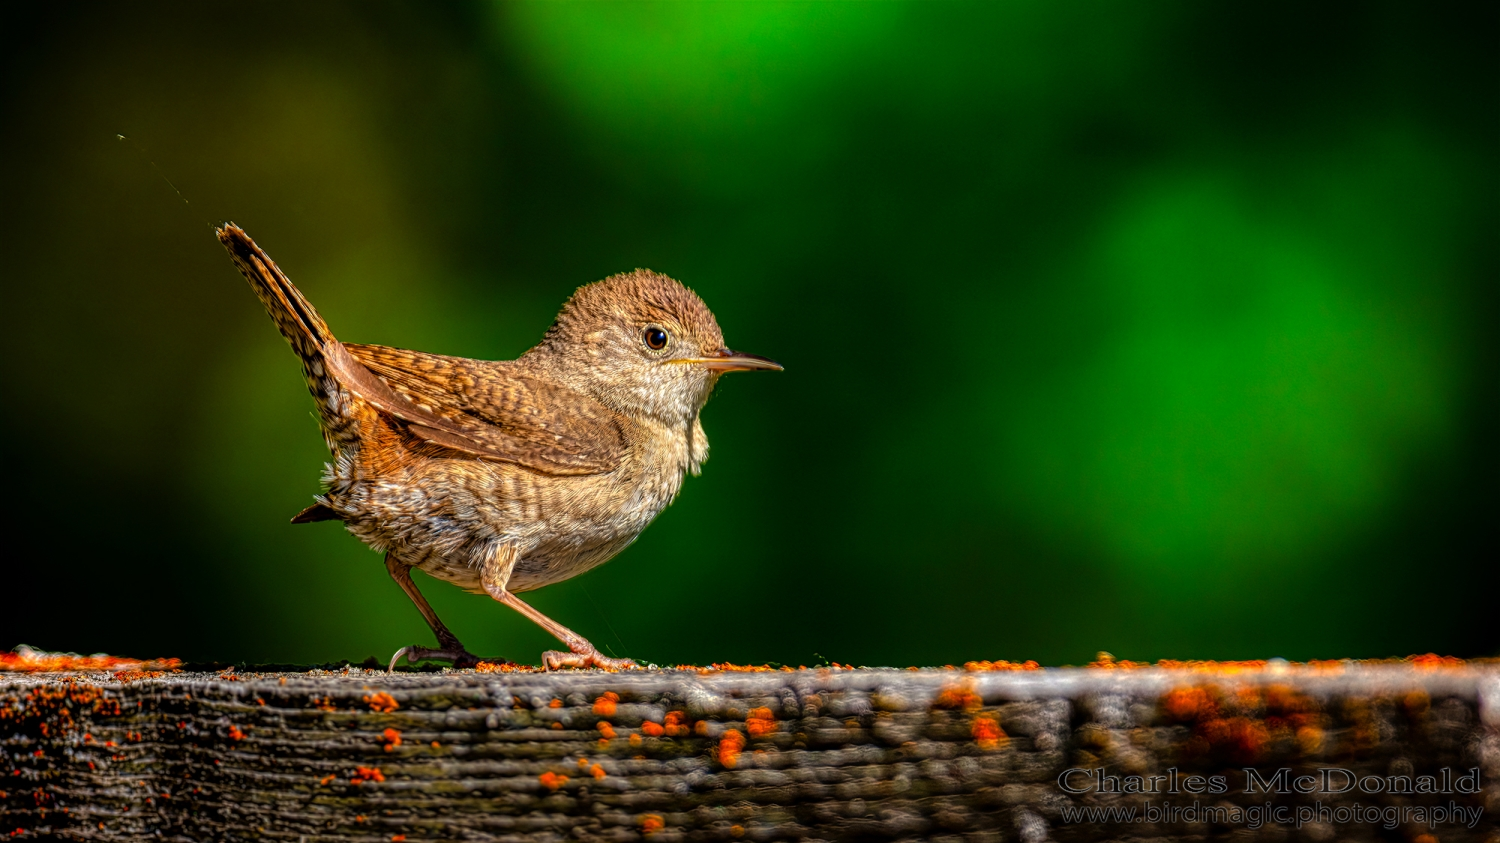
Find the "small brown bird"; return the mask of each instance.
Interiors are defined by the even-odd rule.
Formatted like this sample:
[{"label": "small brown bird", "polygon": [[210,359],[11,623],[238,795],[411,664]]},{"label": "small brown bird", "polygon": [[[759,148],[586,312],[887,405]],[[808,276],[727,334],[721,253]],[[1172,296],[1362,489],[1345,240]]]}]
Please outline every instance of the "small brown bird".
[{"label": "small brown bird", "polygon": [[479,662],[440,620],[409,577],[412,567],[512,607],[564,643],[569,652],[545,651],[544,667],[634,668],[634,661],[605,657],[587,641],[515,596],[583,573],[617,555],[675,498],[687,473],[698,474],[709,448],[698,416],[721,373],[782,367],[769,359],[726,349],[716,319],[695,293],[666,276],[641,269],[583,286],[569,299],[539,344],[514,361],[483,361],[338,341],[308,301],[243,230],[231,223],[216,230],[220,239],[300,359],[333,460],[324,467],[325,492],[291,522],[337,521],[384,557],[389,574],[408,595],[436,635],[439,647],[405,646],[390,661],[433,659],[469,667]]}]

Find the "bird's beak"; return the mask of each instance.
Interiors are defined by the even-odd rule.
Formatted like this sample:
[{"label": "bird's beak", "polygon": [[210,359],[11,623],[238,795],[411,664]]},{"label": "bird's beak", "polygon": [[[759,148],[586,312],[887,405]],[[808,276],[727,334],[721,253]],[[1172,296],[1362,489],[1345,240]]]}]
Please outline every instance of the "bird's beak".
[{"label": "bird's beak", "polygon": [[695,364],[716,372],[763,370],[781,371],[784,367],[778,363],[765,357],[722,348],[708,356],[697,358],[679,358],[668,361],[672,363]]}]

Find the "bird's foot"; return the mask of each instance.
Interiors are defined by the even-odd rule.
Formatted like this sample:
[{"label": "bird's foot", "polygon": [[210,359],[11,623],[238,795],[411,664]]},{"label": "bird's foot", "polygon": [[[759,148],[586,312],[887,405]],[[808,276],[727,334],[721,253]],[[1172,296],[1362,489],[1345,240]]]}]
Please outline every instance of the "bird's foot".
[{"label": "bird's foot", "polygon": [[603,655],[591,645],[586,643],[572,649],[571,652],[547,651],[542,654],[544,669],[555,670],[565,667],[572,668],[585,668],[594,667],[608,671],[619,671],[639,668],[633,660],[626,658],[611,658]]},{"label": "bird's foot", "polygon": [[412,645],[398,650],[391,659],[388,666],[388,672],[392,672],[404,656],[410,665],[425,660],[449,661],[454,668],[462,669],[476,667],[482,662],[497,664],[514,664],[506,659],[488,659],[477,657],[460,646],[445,647],[436,649]]}]

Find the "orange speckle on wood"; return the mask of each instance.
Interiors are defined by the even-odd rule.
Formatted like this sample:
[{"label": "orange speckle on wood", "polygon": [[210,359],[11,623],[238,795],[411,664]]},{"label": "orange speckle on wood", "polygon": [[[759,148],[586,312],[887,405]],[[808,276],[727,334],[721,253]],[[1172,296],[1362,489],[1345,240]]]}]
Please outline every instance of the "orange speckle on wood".
[{"label": "orange speckle on wood", "polygon": [[236,741],[242,740],[245,735],[236,725],[231,725],[228,732],[230,738]]},{"label": "orange speckle on wood", "polygon": [[991,750],[999,748],[1008,742],[1008,737],[1001,728],[997,720],[989,717],[976,717],[972,723],[971,734],[982,749]]},{"label": "orange speckle on wood", "polygon": [[390,752],[401,745],[402,739],[400,731],[393,728],[388,728],[383,731],[382,739],[385,751]]},{"label": "orange speckle on wood", "polygon": [[1190,686],[1182,686],[1169,691],[1162,699],[1162,705],[1167,714],[1179,722],[1189,722],[1201,716],[1210,717],[1216,713],[1216,707],[1206,689]]},{"label": "orange speckle on wood", "polygon": [[549,703],[549,708],[557,709],[563,707],[563,701],[559,698],[553,698]]},{"label": "orange speckle on wood", "polygon": [[556,791],[562,787],[567,781],[568,777],[564,775],[560,775],[551,771],[547,771],[540,775],[538,780],[544,786],[552,791]]},{"label": "orange speckle on wood", "polygon": [[400,704],[388,693],[383,691],[373,694],[364,696],[363,700],[369,707],[373,711],[384,713],[388,713],[398,709]]},{"label": "orange speckle on wood", "polygon": [[603,739],[608,740],[613,739],[616,735],[614,727],[607,721],[599,721],[596,727]]},{"label": "orange speckle on wood", "polygon": [[1449,656],[1440,656],[1434,653],[1428,653],[1421,655],[1412,655],[1407,657],[1406,661],[1419,668],[1430,669],[1464,667],[1465,659]]},{"label": "orange speckle on wood", "polygon": [[336,775],[330,774],[325,776],[320,779],[320,786],[326,786],[330,784],[336,780]]},{"label": "orange speckle on wood", "polygon": [[647,736],[654,737],[661,737],[664,733],[664,726],[650,721],[644,721],[641,726],[641,732]]},{"label": "orange speckle on wood", "polygon": [[1324,735],[1321,729],[1311,726],[1303,726],[1296,730],[1296,738],[1300,751],[1305,754],[1316,754],[1322,750],[1324,739]]},{"label": "orange speckle on wood", "polygon": [[350,778],[351,784],[360,785],[369,782],[383,783],[386,779],[379,767],[357,767],[356,775]]},{"label": "orange speckle on wood", "polygon": [[766,707],[751,708],[746,721],[746,730],[751,738],[759,738],[777,731],[778,726],[770,709]]},{"label": "orange speckle on wood", "polygon": [[641,817],[639,823],[642,834],[649,835],[660,831],[666,827],[662,817],[654,814],[648,814]]},{"label": "orange speckle on wood", "polygon": [[1225,754],[1233,762],[1239,764],[1252,764],[1257,762],[1271,737],[1264,724],[1246,717],[1218,718],[1199,722],[1198,733],[1206,739],[1214,750]]},{"label": "orange speckle on wood", "polygon": [[[983,660],[966,662],[963,667],[965,671],[977,672],[1019,671],[1024,670],[1041,670],[1040,666],[1034,659],[1019,663],[1004,660],[994,661]],[[912,671],[919,668],[907,668]]]},{"label": "orange speckle on wood", "polygon": [[633,747],[638,747],[642,745],[642,737],[638,734],[631,734],[629,737],[629,744]]},{"label": "orange speckle on wood", "polygon": [[734,768],[737,764],[745,745],[745,738],[738,730],[728,729],[724,733],[719,742],[717,748],[718,759],[721,765],[727,768]]},{"label": "orange speckle on wood", "polygon": [[933,709],[955,709],[974,710],[982,707],[982,700],[970,687],[953,685],[945,688],[937,695],[932,704]]},{"label": "orange speckle on wood", "polygon": [[615,716],[619,697],[615,692],[607,692],[596,699],[593,705],[593,711],[595,715],[602,717],[611,717]]},{"label": "orange speckle on wood", "polygon": [[400,843],[406,840],[406,835],[402,834],[396,834],[390,838],[393,843]]},{"label": "orange speckle on wood", "polygon": [[602,779],[606,777],[606,771],[602,766],[596,763],[590,767],[590,773],[594,779]]}]

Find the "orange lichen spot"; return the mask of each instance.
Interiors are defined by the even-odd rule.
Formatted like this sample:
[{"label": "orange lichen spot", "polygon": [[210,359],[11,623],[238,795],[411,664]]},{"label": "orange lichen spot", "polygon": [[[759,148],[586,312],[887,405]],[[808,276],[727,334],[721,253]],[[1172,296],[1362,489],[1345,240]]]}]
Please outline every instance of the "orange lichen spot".
[{"label": "orange lichen spot", "polygon": [[996,719],[982,716],[974,719],[971,729],[971,734],[981,748],[987,750],[993,750],[999,748],[1008,742],[1008,738]]},{"label": "orange lichen spot", "polygon": [[156,671],[175,670],[181,665],[181,661],[175,658],[142,660],[105,655],[82,656],[72,653],[52,653],[38,650],[22,645],[7,653],[0,653],[0,672],[28,672],[107,671]]},{"label": "orange lichen spot", "polygon": [[555,721],[550,724],[550,728],[554,730],[563,730],[564,728],[563,723]]},{"label": "orange lichen spot", "polygon": [[598,716],[603,717],[611,717],[615,716],[619,697],[615,692],[607,692],[596,699],[593,705],[593,713]]},{"label": "orange lichen spot", "polygon": [[756,707],[749,712],[746,722],[746,730],[751,738],[758,738],[776,732],[779,727],[770,709],[766,707]]},{"label": "orange lichen spot", "polygon": [[631,734],[629,737],[629,744],[633,747],[638,747],[642,745],[643,741],[640,734]]},{"label": "orange lichen spot", "polygon": [[336,775],[330,774],[325,776],[320,779],[320,786],[326,786],[330,784],[336,780]]},{"label": "orange lichen spot", "polygon": [[596,779],[603,779],[607,776],[605,769],[597,763],[590,766],[589,771],[591,776]]},{"label": "orange lichen spot", "polygon": [[365,815],[356,815],[355,822],[361,824],[366,822],[366,818]]},{"label": "orange lichen spot", "polygon": [[338,707],[330,697],[325,696],[321,698],[315,698],[313,701],[314,707],[321,711],[330,712],[337,711]]},{"label": "orange lichen spot", "polygon": [[694,724],[693,731],[697,735],[706,737],[709,733],[708,721],[699,721]]},{"label": "orange lichen spot", "polygon": [[563,707],[563,700],[559,698],[553,698],[548,704],[549,708],[556,709]]},{"label": "orange lichen spot", "polygon": [[982,707],[982,700],[969,686],[951,685],[942,690],[933,701],[932,709],[953,709],[974,710]]},{"label": "orange lichen spot", "polygon": [[1095,660],[1087,665],[1088,668],[1119,670],[1141,669],[1150,667],[1150,663],[1116,659],[1112,654],[1101,650],[1096,656]]},{"label": "orange lichen spot", "polygon": [[664,820],[661,816],[653,814],[648,814],[641,817],[639,822],[641,833],[645,835],[649,835],[660,831],[665,828]]},{"label": "orange lichen spot", "polygon": [[383,783],[386,779],[379,767],[367,767],[359,766],[355,775],[350,778],[351,784],[360,785],[369,782]]},{"label": "orange lichen spot", "polygon": [[[1040,666],[1036,661],[1030,660],[1020,663],[1003,660],[993,661],[968,661],[963,665],[965,671],[974,672],[1015,671],[1028,670],[1041,670]],[[918,668],[908,668],[913,671]]]},{"label": "orange lichen spot", "polygon": [[1299,749],[1303,754],[1312,755],[1321,752],[1324,742],[1324,733],[1322,729],[1311,726],[1302,726],[1296,730],[1295,735]]},{"label": "orange lichen spot", "polygon": [[743,836],[745,832],[744,826],[736,825],[732,825],[730,828],[730,833],[732,837],[739,838]]},{"label": "orange lichen spot", "polygon": [[402,739],[400,731],[393,728],[386,728],[382,735],[382,740],[385,752],[390,752],[401,745]]},{"label": "orange lichen spot", "polygon": [[650,721],[646,721],[641,724],[641,732],[647,736],[652,737],[659,737],[663,735],[665,730],[662,725]]},{"label": "orange lichen spot", "polygon": [[405,834],[395,834],[390,838],[393,843],[401,843],[407,839]]},{"label": "orange lichen spot", "polygon": [[737,764],[740,756],[745,746],[745,738],[739,731],[732,729],[727,729],[721,737],[717,747],[717,753],[720,764],[726,768],[734,768]]},{"label": "orange lichen spot", "polygon": [[616,732],[613,726],[607,721],[600,720],[595,726],[604,740],[610,740],[616,737]]},{"label": "orange lichen spot", "polygon": [[1180,722],[1186,722],[1194,720],[1201,716],[1212,716],[1216,710],[1216,705],[1205,688],[1193,686],[1181,686],[1168,692],[1162,699],[1162,706],[1168,715]]},{"label": "orange lichen spot", "polygon": [[1289,685],[1278,683],[1267,685],[1263,690],[1264,704],[1268,712],[1284,715],[1309,711],[1315,708],[1316,704],[1312,700]]},{"label": "orange lichen spot", "polygon": [[1197,731],[1215,751],[1225,755],[1235,764],[1252,764],[1258,761],[1270,740],[1269,732],[1263,723],[1246,717],[1218,718],[1200,722]]},{"label": "orange lichen spot", "polygon": [[230,738],[236,741],[242,740],[245,736],[243,732],[235,725],[231,725],[229,728],[228,734]]},{"label": "orange lichen spot", "polygon": [[528,672],[534,669],[527,666],[518,665],[510,662],[497,662],[481,661],[475,665],[474,670],[478,673],[497,673],[520,672]]},{"label": "orange lichen spot", "polygon": [[1427,692],[1417,689],[1404,694],[1401,698],[1402,709],[1409,717],[1420,718],[1428,712],[1431,704],[1431,699]]},{"label": "orange lichen spot", "polygon": [[564,775],[560,775],[551,771],[547,771],[540,775],[538,780],[544,786],[552,791],[556,791],[562,787],[567,781],[568,777]]},{"label": "orange lichen spot", "polygon": [[266,704],[265,700],[260,697],[256,697],[255,700],[258,706],[265,706]]},{"label": "orange lichen spot", "polygon": [[1434,653],[1408,656],[1405,661],[1417,667],[1427,669],[1456,668],[1465,666],[1465,659],[1449,656],[1440,656]]},{"label": "orange lichen spot", "polygon": [[398,703],[389,693],[381,691],[374,694],[364,696],[363,700],[373,712],[388,713],[396,710],[400,707]]},{"label": "orange lichen spot", "polygon": [[1439,843],[1438,839],[1435,835],[1428,833],[1424,833],[1418,835],[1412,839],[1412,843]]},{"label": "orange lichen spot", "polygon": [[707,667],[711,670],[725,672],[750,672],[754,673],[765,672],[773,672],[778,669],[773,668],[768,665],[742,665],[726,662],[722,663],[713,663]]},{"label": "orange lichen spot", "polygon": [[670,737],[677,737],[689,735],[691,731],[690,727],[686,725],[686,716],[684,712],[678,711],[671,711],[666,714],[663,728],[666,735]]}]

